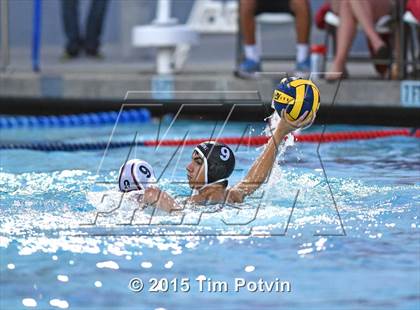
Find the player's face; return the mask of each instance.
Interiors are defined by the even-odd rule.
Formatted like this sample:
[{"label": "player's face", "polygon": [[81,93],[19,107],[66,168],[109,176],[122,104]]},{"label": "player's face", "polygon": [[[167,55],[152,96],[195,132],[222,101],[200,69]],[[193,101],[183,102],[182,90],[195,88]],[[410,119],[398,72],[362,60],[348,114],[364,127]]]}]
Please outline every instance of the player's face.
[{"label": "player's face", "polygon": [[186,168],[187,172],[187,176],[190,188],[197,189],[203,186],[205,181],[204,172],[204,162],[202,158],[196,153],[198,152],[193,152],[191,161],[187,166]]}]

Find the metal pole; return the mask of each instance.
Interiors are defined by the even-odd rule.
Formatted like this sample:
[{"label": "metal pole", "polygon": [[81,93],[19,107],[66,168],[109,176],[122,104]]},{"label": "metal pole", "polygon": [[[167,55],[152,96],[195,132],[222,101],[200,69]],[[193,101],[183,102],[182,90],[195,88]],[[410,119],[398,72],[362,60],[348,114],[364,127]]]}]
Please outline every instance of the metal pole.
[{"label": "metal pole", "polygon": [[10,63],[9,40],[9,8],[8,10],[9,5],[8,0],[0,0],[1,22],[1,26],[0,24],[1,30],[1,71],[5,71]]},{"label": "metal pole", "polygon": [[398,0],[397,3],[398,9],[397,7],[398,20],[399,30],[398,28],[399,36],[399,48],[400,48],[398,57],[399,71],[399,79],[401,80],[405,78],[406,76],[406,60],[407,62],[406,55],[406,46],[407,48],[406,41],[405,26],[404,24],[403,17],[405,6],[405,2],[407,1],[402,0]]},{"label": "metal pole", "polygon": [[155,21],[161,24],[165,24],[171,21],[171,0],[158,0],[156,12],[156,19]]},{"label": "metal pole", "polygon": [[235,58],[235,73],[237,69],[239,69],[240,64],[243,60],[244,57],[243,52],[243,45],[242,41],[243,39],[241,23],[240,8],[240,1],[238,1],[238,9],[237,28],[238,30],[236,35],[236,39]]},{"label": "metal pole", "polygon": [[33,71],[37,72],[39,71],[40,59],[40,51],[41,29],[41,0],[34,0],[33,22],[33,26],[32,49],[32,63]]}]

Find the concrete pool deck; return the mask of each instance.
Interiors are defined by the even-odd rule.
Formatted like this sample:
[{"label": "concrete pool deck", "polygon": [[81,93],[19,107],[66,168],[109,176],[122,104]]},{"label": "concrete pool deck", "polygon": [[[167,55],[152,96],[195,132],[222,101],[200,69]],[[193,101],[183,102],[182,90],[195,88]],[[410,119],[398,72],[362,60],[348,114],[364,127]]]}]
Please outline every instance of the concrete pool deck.
[{"label": "concrete pool deck", "polygon": [[[240,102],[242,100],[263,102],[267,104],[271,101],[272,91],[278,81],[287,74],[293,75],[294,62],[267,62],[263,64],[263,73],[259,79],[247,80],[235,77],[233,73],[235,65],[233,57],[225,57],[205,59],[199,55],[191,58],[180,73],[169,76],[159,76],[154,73],[154,60],[152,56],[129,61],[120,59],[113,54],[101,60],[93,60],[84,58],[63,62],[59,60],[60,50],[45,51],[41,63],[41,71],[37,73],[30,71],[29,54],[14,52],[15,60],[6,70],[0,73],[0,114],[53,113],[66,113],[66,101],[71,101],[71,112],[114,109],[126,99],[137,101],[147,100],[154,101],[162,100],[167,101],[187,102],[200,100]],[[337,83],[328,83],[324,80],[315,81],[321,90],[321,104],[335,109],[340,107],[348,109],[357,108],[380,110],[397,108],[406,110],[401,102],[401,81],[382,80],[378,78],[371,63],[349,63],[348,68],[351,78]],[[419,116],[419,108],[410,108],[405,114]]]},{"label": "concrete pool deck", "polygon": [[[27,70],[9,68],[6,72],[0,73],[0,93],[2,98],[40,98],[95,100],[124,100],[128,91],[137,91],[144,92],[144,96],[159,99],[163,96],[167,99],[196,99],[201,95],[196,93],[187,94],[186,91],[203,91],[202,98],[206,98],[205,92],[220,92],[215,97],[222,99],[229,95],[225,92],[243,92],[258,91],[263,101],[270,101],[273,88],[278,81],[287,74],[293,75],[294,62],[277,62],[270,66],[270,72],[262,72],[261,77],[254,80],[245,80],[234,76],[234,63],[223,61],[216,63],[188,63],[182,72],[169,76],[158,76],[153,72],[154,63],[129,63],[80,59],[58,64],[44,64],[41,72],[35,73]],[[336,100],[337,105],[349,105],[398,106],[400,101],[400,81],[383,80],[376,78],[370,64],[350,64],[349,71],[353,73],[351,79],[341,81]],[[321,79],[316,82],[320,89],[323,102],[327,103],[331,102],[337,87],[338,83],[329,83]],[[258,99],[253,95],[242,93],[243,99]],[[174,91],[174,94],[159,95],[158,91]],[[176,91],[183,91],[182,98],[177,95]]]}]

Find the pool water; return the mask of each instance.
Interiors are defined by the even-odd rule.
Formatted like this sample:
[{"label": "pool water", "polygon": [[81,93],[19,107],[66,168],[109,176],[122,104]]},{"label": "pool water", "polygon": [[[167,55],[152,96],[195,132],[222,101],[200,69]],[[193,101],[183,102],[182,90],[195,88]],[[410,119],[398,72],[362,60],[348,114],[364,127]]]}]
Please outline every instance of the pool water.
[{"label": "pool water", "polygon": [[[106,151],[44,152],[21,150],[0,151],[1,162],[0,179],[0,309],[36,308],[185,309],[261,309],[265,308],[326,309],[418,309],[420,301],[420,139],[404,137],[321,144],[317,153],[317,143],[288,143],[287,150],[284,146],[268,182],[242,204],[235,205],[199,207],[186,205],[183,213],[171,215],[149,208],[134,212],[138,206],[135,194],[121,196],[117,189],[118,168],[128,158],[140,158],[148,161],[154,168],[159,180],[159,186],[181,201],[192,193],[187,184],[185,167],[191,158],[192,147],[140,147],[113,149]],[[210,122],[180,121],[171,126],[167,122],[159,128],[158,123],[109,127],[61,129],[2,130],[1,141],[35,141],[56,140],[68,142],[106,141],[124,141],[139,140],[182,138],[204,138],[218,135],[221,129],[221,136],[260,135],[263,129],[263,123],[231,123],[224,126]],[[236,156],[236,168],[230,180],[231,185],[239,181],[261,151],[261,147],[233,146]],[[278,292],[234,290],[235,277],[250,281],[282,281],[291,284],[288,290]],[[202,293],[196,277],[228,282],[228,291],[216,292],[207,290],[210,281],[205,281]],[[151,278],[172,280],[167,292],[163,281],[156,287],[163,292],[148,292]],[[145,285],[143,292],[133,292],[128,285],[132,278],[141,278]],[[326,131],[365,130],[372,127],[327,126]],[[188,281],[190,286],[188,293],[181,290],[180,281]],[[323,128],[314,126],[307,132],[319,132]]]}]

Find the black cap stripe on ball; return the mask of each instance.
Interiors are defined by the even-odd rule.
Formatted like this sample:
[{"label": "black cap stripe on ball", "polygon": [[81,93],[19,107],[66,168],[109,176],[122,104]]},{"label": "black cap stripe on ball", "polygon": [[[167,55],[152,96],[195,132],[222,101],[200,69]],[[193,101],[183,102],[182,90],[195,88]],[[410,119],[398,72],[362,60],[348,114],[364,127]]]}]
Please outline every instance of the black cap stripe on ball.
[{"label": "black cap stripe on ball", "polygon": [[302,108],[305,97],[305,93],[306,89],[305,85],[300,86],[296,87],[296,98],[294,102],[293,106],[289,114],[293,119],[297,119],[299,116],[300,112]]}]

